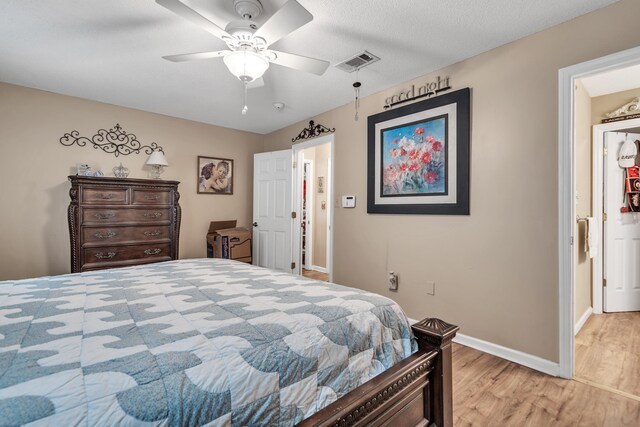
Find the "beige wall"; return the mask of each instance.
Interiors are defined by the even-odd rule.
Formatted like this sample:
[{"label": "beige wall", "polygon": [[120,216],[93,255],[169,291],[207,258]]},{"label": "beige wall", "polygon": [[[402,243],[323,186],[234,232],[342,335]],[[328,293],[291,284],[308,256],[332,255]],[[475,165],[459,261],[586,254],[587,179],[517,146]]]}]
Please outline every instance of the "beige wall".
[{"label": "beige wall", "polygon": [[[575,204],[577,216],[584,218],[591,215],[592,185],[592,152],[591,135],[592,131],[591,114],[591,98],[581,82],[577,82],[575,94],[575,162],[576,196]],[[575,250],[575,288],[574,299],[575,303],[574,314],[574,323],[579,320],[592,304],[591,290],[592,278],[591,260],[585,250],[585,235],[587,228],[584,222],[576,223],[574,235],[576,239]]]},{"label": "beige wall", "polygon": [[[640,45],[640,32],[627,30],[635,27],[640,13],[640,1],[623,0],[608,7],[362,99],[360,121],[353,122],[353,105],[346,105],[314,117],[316,122],[335,128],[335,198],[345,194],[356,194],[358,201],[356,209],[336,209],[334,218],[334,281],[387,295],[400,303],[410,317],[437,316],[460,325],[461,333],[558,362],[558,204],[557,199],[558,69]],[[372,215],[366,213],[367,152],[366,117],[381,111],[385,98],[414,84],[422,84],[439,75],[450,76],[454,89],[472,87],[471,148],[471,216]],[[265,151],[288,148],[287,142],[308,123],[304,121],[268,135],[265,140]],[[399,289],[396,293],[386,290],[386,272],[392,270],[399,274]],[[426,294],[425,281],[436,281],[435,297]],[[365,90],[367,69],[360,74]]]},{"label": "beige wall", "polygon": [[[0,210],[0,231],[3,243],[0,247],[0,279],[20,278],[69,272],[69,242],[66,212],[69,202],[67,177],[77,163],[87,163],[95,170],[99,168],[107,175],[113,176],[111,169],[121,162],[131,169],[130,177],[147,178],[147,171],[142,168],[148,156],[144,154],[117,157],[89,147],[64,147],[58,141],[64,133],[76,130],[83,136],[92,136],[100,128],[108,129],[119,123],[125,131],[135,134],[143,144],[156,142],[163,147],[170,165],[165,171],[162,178],[182,181],[179,187],[182,218],[180,242],[180,258],[206,257],[205,236],[210,220],[238,219],[240,225],[249,225],[251,219],[253,154],[261,148],[263,136],[46,92],[0,83],[0,159],[2,206]],[[196,195],[197,178],[196,163],[197,155],[218,156],[235,160],[234,195]]]},{"label": "beige wall", "polygon": [[592,124],[599,124],[606,118],[605,114],[613,111],[637,97],[640,97],[640,88],[639,88],[629,90],[605,95],[592,98]]}]

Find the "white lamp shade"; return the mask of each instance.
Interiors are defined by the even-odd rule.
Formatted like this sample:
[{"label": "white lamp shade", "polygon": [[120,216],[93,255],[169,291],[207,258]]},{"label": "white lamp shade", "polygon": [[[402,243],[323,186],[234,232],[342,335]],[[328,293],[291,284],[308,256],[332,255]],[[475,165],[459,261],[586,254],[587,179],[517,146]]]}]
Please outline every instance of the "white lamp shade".
[{"label": "white lamp shade", "polygon": [[269,66],[269,61],[262,55],[249,51],[236,51],[223,56],[223,61],[231,73],[244,82],[250,82],[262,76]]},{"label": "white lamp shade", "polygon": [[154,151],[149,157],[146,163],[148,165],[168,166],[168,163],[164,155],[161,151]]}]

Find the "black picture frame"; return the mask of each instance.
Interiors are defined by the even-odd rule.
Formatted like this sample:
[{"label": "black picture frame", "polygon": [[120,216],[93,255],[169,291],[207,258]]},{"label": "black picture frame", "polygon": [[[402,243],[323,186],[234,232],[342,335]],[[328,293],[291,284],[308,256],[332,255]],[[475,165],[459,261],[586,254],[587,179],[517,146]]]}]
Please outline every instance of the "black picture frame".
[{"label": "black picture frame", "polygon": [[[470,131],[470,87],[459,90],[395,109],[379,113],[368,117],[368,154],[367,213],[378,214],[420,214],[443,215],[469,215]],[[413,129],[416,134],[420,131],[421,142],[425,140],[423,123],[428,126],[431,122],[443,129],[442,134],[444,141],[436,141],[441,145],[429,145],[430,149],[441,147],[436,154],[438,161],[418,163],[417,155],[411,150],[414,160],[409,162],[409,149],[385,150],[385,146],[392,147],[388,141],[395,131],[399,133]],[[414,180],[388,178],[398,176],[396,169],[403,171],[402,178],[407,176],[406,164],[422,168],[413,172]],[[427,192],[423,189],[438,178],[436,191]],[[438,168],[433,172],[425,172],[427,167],[431,168],[435,162]],[[412,189],[417,188],[420,181],[422,193]],[[385,170],[391,171],[392,175],[385,175]],[[415,186],[406,189],[408,183]],[[399,144],[408,142],[403,138]],[[431,160],[430,155],[422,160]]]},{"label": "black picture frame", "polygon": [[[197,194],[210,194],[233,195],[233,184],[235,172],[233,160],[217,157],[197,156],[197,171],[198,175],[197,186]],[[216,175],[216,171],[219,167],[223,169],[227,172],[221,176]]]}]

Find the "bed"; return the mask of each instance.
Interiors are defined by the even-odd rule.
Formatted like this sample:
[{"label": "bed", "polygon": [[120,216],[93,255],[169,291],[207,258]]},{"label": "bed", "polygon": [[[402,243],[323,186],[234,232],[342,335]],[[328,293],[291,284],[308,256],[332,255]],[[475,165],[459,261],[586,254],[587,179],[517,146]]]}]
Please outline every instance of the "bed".
[{"label": "bed", "polygon": [[138,266],[0,283],[0,425],[196,425],[221,426],[268,425],[334,426],[361,425],[452,425],[451,380],[451,341],[458,328],[437,319],[426,319],[411,326],[399,306],[385,297],[348,287],[320,282],[229,260],[203,259],[174,261]]}]

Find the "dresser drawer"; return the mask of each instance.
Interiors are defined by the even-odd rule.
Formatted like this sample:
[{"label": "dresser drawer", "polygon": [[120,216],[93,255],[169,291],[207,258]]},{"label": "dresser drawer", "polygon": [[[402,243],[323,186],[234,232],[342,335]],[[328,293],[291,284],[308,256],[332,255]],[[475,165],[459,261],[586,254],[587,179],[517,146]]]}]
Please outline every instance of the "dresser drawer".
[{"label": "dresser drawer", "polygon": [[164,240],[169,240],[170,236],[170,226],[152,226],[122,226],[100,227],[84,227],[82,230],[83,244],[86,246],[94,246],[97,244],[106,244],[128,242],[140,242]]},{"label": "dresser drawer", "polygon": [[137,205],[165,205],[170,204],[170,192],[166,191],[148,190],[138,190],[134,189],[133,192],[132,204]]},{"label": "dresser drawer", "polygon": [[117,208],[113,209],[97,208],[83,208],[82,213],[82,225],[112,224],[134,223],[157,223],[166,222],[171,220],[170,209],[165,208],[149,209]]},{"label": "dresser drawer", "polygon": [[83,248],[84,264],[97,264],[129,260],[135,260],[156,259],[160,260],[167,259],[171,259],[171,247],[170,243],[162,243],[154,244],[149,244],[125,246],[114,246],[87,248]]},{"label": "dresser drawer", "polygon": [[124,188],[83,188],[80,200],[81,203],[94,204],[128,204],[128,190]]}]

